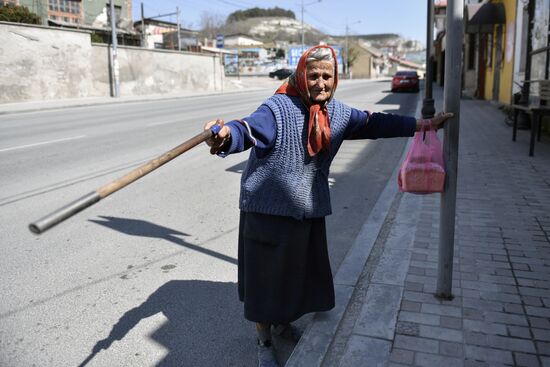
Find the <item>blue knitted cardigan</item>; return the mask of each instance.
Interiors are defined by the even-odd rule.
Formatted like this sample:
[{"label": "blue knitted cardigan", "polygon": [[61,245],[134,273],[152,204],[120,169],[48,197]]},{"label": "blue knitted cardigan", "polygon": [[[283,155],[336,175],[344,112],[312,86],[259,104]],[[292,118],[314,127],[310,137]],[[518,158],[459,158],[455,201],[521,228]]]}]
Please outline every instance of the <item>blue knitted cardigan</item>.
[{"label": "blue knitted cardigan", "polygon": [[247,212],[293,217],[298,219],[322,217],[331,214],[331,207],[328,180],[330,164],[342,144],[351,113],[350,107],[332,98],[327,107],[329,113],[331,132],[331,148],[329,152],[323,151],[313,157],[309,156],[307,150],[307,122],[310,114],[299,98],[282,94],[275,94],[263,103],[272,110],[276,120],[277,130],[276,142],[270,153],[263,157],[258,157],[254,149],[251,150],[247,166],[241,178],[240,209]]}]

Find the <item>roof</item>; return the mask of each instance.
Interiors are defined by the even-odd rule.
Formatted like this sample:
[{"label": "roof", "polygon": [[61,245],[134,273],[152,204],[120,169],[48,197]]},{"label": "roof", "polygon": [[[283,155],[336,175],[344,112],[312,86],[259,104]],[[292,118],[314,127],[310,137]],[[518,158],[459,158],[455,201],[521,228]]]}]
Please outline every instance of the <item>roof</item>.
[{"label": "roof", "polygon": [[474,24],[478,25],[487,24],[506,24],[506,17],[504,5],[501,3],[493,3],[483,2],[476,4],[467,4],[465,7],[465,13],[468,24]]},{"label": "roof", "polygon": [[359,46],[376,57],[383,57],[383,53],[378,49],[374,47],[370,46],[365,43],[359,43]]},{"label": "roof", "polygon": [[229,50],[221,48],[213,47],[209,47],[203,46],[202,45],[201,50],[208,52],[226,54],[232,54],[236,55],[237,53],[237,51],[233,50]]},{"label": "roof", "polygon": [[422,65],[409,61],[401,59],[396,57],[390,56],[388,56],[389,60],[393,62],[395,62],[403,66],[409,67],[415,69],[422,69],[423,71],[424,67]]},{"label": "roof", "polygon": [[[69,28],[79,30],[101,31],[102,32],[111,32],[111,27],[96,27],[89,25],[78,24],[49,19],[48,20],[48,24],[53,24],[62,28]],[[120,34],[136,34],[138,33],[129,30],[120,28],[116,28],[116,32]]]},{"label": "roof", "polygon": [[[177,29],[177,23],[170,22],[161,20],[148,18],[144,18],[144,20],[143,21],[145,25],[152,25],[165,26],[165,27]],[[199,31],[183,28],[180,25],[180,30],[181,30],[194,33],[199,33]],[[141,20],[133,22],[134,27],[141,28]]]}]

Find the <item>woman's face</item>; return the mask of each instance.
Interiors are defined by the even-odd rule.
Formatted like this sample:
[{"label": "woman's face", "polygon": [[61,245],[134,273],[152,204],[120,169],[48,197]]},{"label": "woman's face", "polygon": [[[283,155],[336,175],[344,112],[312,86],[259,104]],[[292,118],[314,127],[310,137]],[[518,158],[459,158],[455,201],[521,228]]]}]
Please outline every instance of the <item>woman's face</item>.
[{"label": "woman's face", "polygon": [[307,78],[307,85],[311,100],[315,103],[324,103],[330,98],[334,85],[334,67],[331,61],[322,60],[324,61],[313,61],[308,63],[306,72]]}]

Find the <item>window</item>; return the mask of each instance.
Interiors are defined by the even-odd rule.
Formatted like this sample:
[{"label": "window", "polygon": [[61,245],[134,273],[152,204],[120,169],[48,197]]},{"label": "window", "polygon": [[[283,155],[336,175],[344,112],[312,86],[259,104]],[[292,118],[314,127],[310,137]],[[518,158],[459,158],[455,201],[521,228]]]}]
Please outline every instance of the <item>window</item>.
[{"label": "window", "polygon": [[48,15],[49,19],[55,20],[59,20],[63,19],[65,22],[76,23],[81,23],[81,18],[82,0],[48,0],[48,6],[49,10]]}]

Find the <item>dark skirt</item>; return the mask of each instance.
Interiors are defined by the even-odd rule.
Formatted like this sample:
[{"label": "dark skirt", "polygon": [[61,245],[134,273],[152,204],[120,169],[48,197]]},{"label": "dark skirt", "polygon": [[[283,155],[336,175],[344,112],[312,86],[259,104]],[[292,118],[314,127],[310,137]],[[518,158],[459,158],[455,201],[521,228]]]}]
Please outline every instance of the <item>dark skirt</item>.
[{"label": "dark skirt", "polygon": [[278,324],[291,322],[310,312],[326,311],[333,308],[335,302],[333,280],[328,255],[325,222],[324,218],[306,219],[302,221],[287,217],[241,212],[239,231],[238,260],[238,282],[239,298],[244,304],[244,314],[246,319],[256,322]]}]

